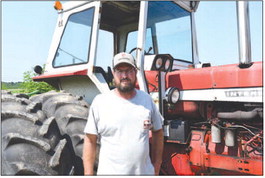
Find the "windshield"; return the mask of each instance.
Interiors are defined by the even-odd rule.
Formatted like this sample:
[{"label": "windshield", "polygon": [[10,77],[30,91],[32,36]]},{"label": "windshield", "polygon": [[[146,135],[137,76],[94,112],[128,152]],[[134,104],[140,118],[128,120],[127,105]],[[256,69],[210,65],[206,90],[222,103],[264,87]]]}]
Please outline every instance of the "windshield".
[{"label": "windshield", "polygon": [[147,28],[150,28],[152,35],[146,35],[146,40],[148,43],[153,42],[153,46],[145,46],[146,52],[151,47],[153,47],[154,53],[159,54],[171,54],[175,59],[179,59],[187,61],[192,62],[192,48],[191,25],[191,14],[173,2],[167,2],[163,1],[163,2],[154,1],[148,3],[148,11]]},{"label": "windshield", "polygon": [[64,31],[64,33],[62,37],[61,42],[57,50],[57,51],[53,64],[54,67],[58,67],[71,65],[75,65],[79,64],[86,63],[88,62],[88,58],[89,52],[90,42],[92,27],[93,20],[94,8],[91,8],[84,11],[73,14],[70,16]]},{"label": "windshield", "polygon": [[[216,66],[221,65],[239,63],[238,37],[236,5],[236,1],[229,1],[211,2],[201,1],[197,11],[195,14],[198,48],[201,62],[206,63],[210,62],[212,66]],[[262,1],[250,1],[249,4],[249,12],[251,43],[251,53],[252,61],[262,61]]]}]

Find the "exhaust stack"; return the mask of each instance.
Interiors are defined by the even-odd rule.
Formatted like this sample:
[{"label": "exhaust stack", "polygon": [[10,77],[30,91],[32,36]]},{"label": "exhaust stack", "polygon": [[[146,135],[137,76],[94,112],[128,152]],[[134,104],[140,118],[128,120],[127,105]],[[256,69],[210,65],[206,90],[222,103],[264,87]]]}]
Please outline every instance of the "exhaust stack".
[{"label": "exhaust stack", "polygon": [[251,66],[252,62],[251,57],[251,45],[250,30],[249,11],[249,5],[248,1],[237,1],[237,17],[238,33],[239,53],[239,67],[241,67],[243,68]]}]

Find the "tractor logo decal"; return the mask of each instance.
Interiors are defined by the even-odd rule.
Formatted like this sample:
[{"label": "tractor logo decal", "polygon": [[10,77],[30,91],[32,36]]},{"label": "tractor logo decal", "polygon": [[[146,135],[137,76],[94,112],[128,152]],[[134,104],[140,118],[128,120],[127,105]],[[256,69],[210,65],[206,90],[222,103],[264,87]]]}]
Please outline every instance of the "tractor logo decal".
[{"label": "tractor logo decal", "polygon": [[144,120],[143,124],[143,128],[145,129],[149,129],[148,130],[152,128],[152,125],[150,120]]},{"label": "tractor logo decal", "polygon": [[227,97],[258,97],[262,96],[262,91],[260,90],[254,90],[240,91],[241,90],[235,91],[236,90],[232,91],[226,91],[225,94]]}]

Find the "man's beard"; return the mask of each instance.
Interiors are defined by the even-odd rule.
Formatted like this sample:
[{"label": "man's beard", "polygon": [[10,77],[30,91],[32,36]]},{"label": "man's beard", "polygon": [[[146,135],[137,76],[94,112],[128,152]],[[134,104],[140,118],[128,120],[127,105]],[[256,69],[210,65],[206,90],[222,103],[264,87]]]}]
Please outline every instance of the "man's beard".
[{"label": "man's beard", "polygon": [[[131,82],[131,80],[129,79],[121,79],[119,84],[116,84],[116,86],[119,91],[120,92],[124,93],[128,93],[134,90],[136,82],[137,81]],[[122,86],[122,81],[125,80],[126,80],[130,82],[128,85],[124,86]]]}]

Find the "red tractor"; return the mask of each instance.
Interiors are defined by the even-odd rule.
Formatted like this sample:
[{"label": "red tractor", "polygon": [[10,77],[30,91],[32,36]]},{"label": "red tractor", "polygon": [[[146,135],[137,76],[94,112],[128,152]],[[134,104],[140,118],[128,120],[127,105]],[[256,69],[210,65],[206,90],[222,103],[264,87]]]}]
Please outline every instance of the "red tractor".
[{"label": "red tractor", "polygon": [[[47,141],[52,145],[53,138],[58,138],[64,141],[62,146],[47,146],[45,153],[36,156],[45,158],[42,164],[34,161],[34,165],[25,159],[18,161],[16,156],[11,157],[10,153],[14,150],[10,145],[27,149],[29,144],[46,146],[44,142],[38,143],[37,130],[30,133],[19,133],[15,130],[5,132],[2,137],[4,145],[2,149],[3,159],[3,165],[6,169],[3,174],[37,174],[41,175],[70,174],[82,174],[82,163],[83,131],[88,113],[89,105],[97,94],[113,89],[111,68],[113,55],[124,51],[132,53],[136,59],[139,70],[137,76],[139,89],[143,90],[151,95],[164,118],[164,134],[165,138],[163,160],[160,173],[164,175],[263,175],[263,113],[262,90],[263,85],[262,70],[262,62],[252,62],[250,50],[250,32],[247,1],[237,1],[238,32],[239,42],[239,64],[212,66],[208,63],[202,64],[199,60],[194,14],[199,5],[199,1],[86,1],[77,2],[55,3],[55,7],[58,12],[58,20],[44,71],[40,66],[35,66],[35,72],[40,74],[32,79],[36,81],[45,81],[62,92],[50,92],[34,96],[25,100],[27,106],[20,115],[15,115],[7,105],[16,103],[15,99],[7,94],[2,96],[13,99],[2,99],[6,109],[2,113],[2,120],[20,119],[36,114],[35,121],[42,127],[46,122],[54,123],[53,132],[58,132],[57,136],[46,136]],[[13,139],[5,139],[7,134],[18,136]],[[42,120],[38,118],[38,109],[43,115]],[[41,164],[50,165],[44,166],[41,171]],[[69,152],[67,160],[65,152]],[[25,150],[24,157],[28,157]]]}]

